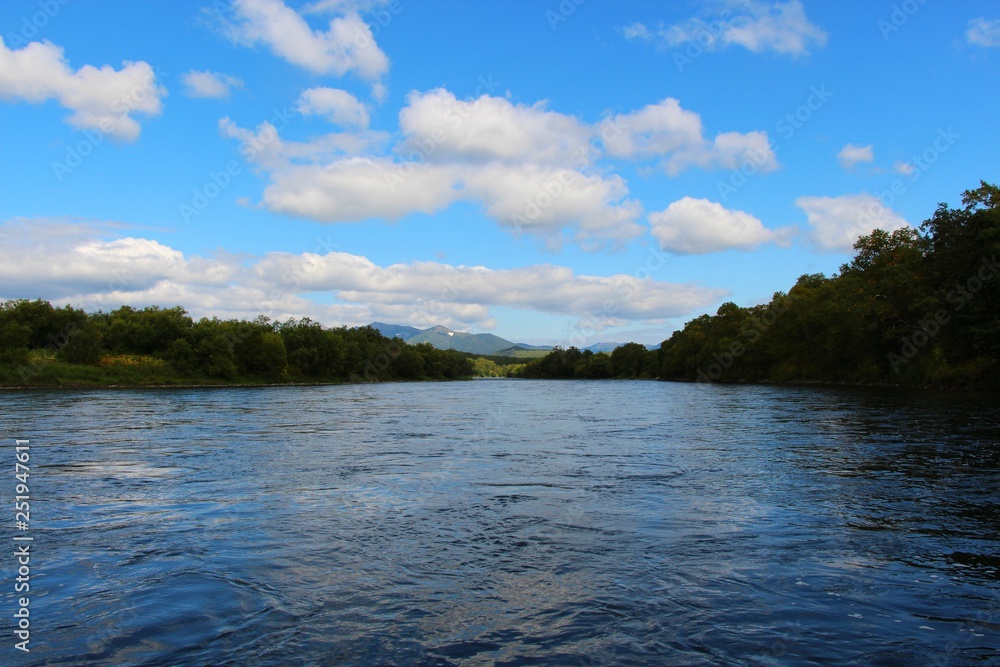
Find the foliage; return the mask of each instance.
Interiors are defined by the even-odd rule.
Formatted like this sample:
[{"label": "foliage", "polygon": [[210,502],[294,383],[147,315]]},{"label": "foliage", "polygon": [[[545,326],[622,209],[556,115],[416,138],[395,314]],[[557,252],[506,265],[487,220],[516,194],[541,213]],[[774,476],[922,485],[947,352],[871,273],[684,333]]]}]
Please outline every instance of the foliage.
[{"label": "foliage", "polygon": [[854,258],[830,278],[820,274],[804,274],[787,293],[777,292],[768,304],[744,308],[730,302],[722,304],[715,314],[694,318],[651,353],[633,342],[613,350],[609,367],[575,348],[559,349],[526,365],[521,376],[536,378],[645,377],[695,381],[812,381],[1000,388],[1000,263],[1000,189],[982,181],[979,188],[964,193],[961,208],[953,209],[943,204],[918,230],[906,228],[889,233],[878,229],[856,241]]},{"label": "foliage", "polygon": [[1000,388],[1000,187],[982,182],[979,188],[964,192],[961,209],[942,204],[919,230],[875,231],[855,243],[855,256],[834,275],[804,274],[787,293],[777,292],[768,304],[744,308],[727,301],[714,314],[696,317],[651,352],[635,342],[621,346],[608,355],[561,347],[527,363],[508,357],[481,357],[387,338],[371,327],[326,329],[307,318],[278,323],[261,316],[252,322],[203,318],[195,323],[182,308],[128,307],[92,314],[67,306],[57,308],[43,300],[0,302],[0,383],[25,385],[84,384],[178,384],[371,381],[463,378],[473,376],[577,379],[644,378],[714,381],[806,381],[914,384]]},{"label": "foliage", "polygon": [[474,377],[489,377],[493,378],[506,377],[517,377],[519,373],[525,364],[517,362],[513,357],[497,357],[477,356],[473,358]]},{"label": "foliage", "polygon": [[567,379],[604,379],[614,377],[612,364],[609,356],[603,353],[597,354],[589,350],[582,351],[575,347],[564,349],[557,346],[554,350],[544,357],[531,361],[522,368],[519,377],[530,378]]},{"label": "foliage", "polygon": [[715,316],[704,316],[690,322],[661,345],[661,377],[668,379],[727,381],[819,381],[977,387],[999,387],[995,372],[1000,358],[1000,265],[1000,189],[983,181],[978,189],[964,192],[962,209],[951,209],[942,203],[932,218],[922,224],[920,231],[908,228],[889,233],[878,229],[856,241],[854,258],[830,279],[820,274],[802,276],[788,294],[777,293],[767,306],[746,309],[725,303]]},{"label": "foliage", "polygon": [[371,327],[326,329],[306,318],[277,324],[262,316],[250,322],[212,318],[193,321],[181,307],[163,309],[155,306],[140,309],[124,306],[110,312],[87,313],[67,306],[58,309],[44,301],[17,300],[0,303],[0,385],[210,384],[242,384],[308,382],[364,382],[398,380],[442,380],[472,377],[473,361],[460,352],[438,350],[426,344],[409,346],[397,339],[387,339]]}]

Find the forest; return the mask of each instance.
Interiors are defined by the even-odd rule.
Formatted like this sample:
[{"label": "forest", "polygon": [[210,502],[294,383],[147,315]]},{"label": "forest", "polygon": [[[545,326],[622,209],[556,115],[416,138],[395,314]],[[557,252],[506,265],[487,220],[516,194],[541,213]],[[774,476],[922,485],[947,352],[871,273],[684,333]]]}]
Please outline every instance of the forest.
[{"label": "forest", "polygon": [[262,315],[253,321],[193,319],[180,307],[119,308],[110,312],[87,313],[71,306],[55,307],[44,300],[16,300],[0,303],[0,386],[60,386],[309,383],[460,379],[474,376],[555,379],[657,378],[665,380],[728,382],[824,382],[998,389],[1000,348],[1000,188],[982,181],[979,188],[964,192],[960,209],[942,204],[918,229],[904,228],[890,233],[877,229],[855,242],[853,259],[832,276],[806,274],[786,292],[776,292],[768,303],[749,307],[724,302],[714,315],[695,317],[653,351],[636,342],[619,346],[610,355],[565,348],[526,363],[521,359],[476,356],[387,338],[371,327],[326,328],[307,318],[275,323]]},{"label": "forest", "polygon": [[0,304],[0,385],[34,386],[176,385],[363,382],[398,380],[449,380],[473,376],[473,359],[461,353],[436,349],[428,344],[410,346],[397,339],[389,339],[371,327],[327,329],[307,318],[277,323],[262,316],[253,321],[202,319],[196,322],[180,307],[163,309],[154,306],[140,309],[124,306],[113,311],[90,314],[69,306],[57,308],[45,301],[14,300]]},{"label": "forest", "polygon": [[520,376],[536,378],[658,378],[666,380],[737,382],[823,382],[998,389],[1000,348],[1000,188],[982,181],[979,188],[964,192],[960,209],[942,204],[918,229],[906,228],[889,233],[878,229],[856,241],[854,258],[831,277],[813,273],[801,276],[788,291],[775,293],[769,303],[745,308],[730,302],[722,304],[714,315],[701,315],[686,324],[652,352],[635,343],[617,348],[608,359],[572,348],[554,352],[523,367]]}]

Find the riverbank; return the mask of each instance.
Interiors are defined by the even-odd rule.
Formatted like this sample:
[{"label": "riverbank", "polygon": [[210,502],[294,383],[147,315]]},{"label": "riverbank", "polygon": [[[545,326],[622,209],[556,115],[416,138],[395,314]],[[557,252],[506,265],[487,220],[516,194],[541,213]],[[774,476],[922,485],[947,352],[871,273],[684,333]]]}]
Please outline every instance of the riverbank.
[{"label": "riverbank", "polygon": [[386,382],[429,382],[471,379],[470,375],[458,375],[454,377],[386,377],[377,373],[357,374],[347,377],[330,376],[315,378],[286,374],[276,377],[246,376],[229,379],[181,373],[165,365],[155,366],[100,366],[53,361],[44,364],[9,366],[0,366],[0,390],[71,389],[197,388],[277,387],[282,386],[321,386]]}]

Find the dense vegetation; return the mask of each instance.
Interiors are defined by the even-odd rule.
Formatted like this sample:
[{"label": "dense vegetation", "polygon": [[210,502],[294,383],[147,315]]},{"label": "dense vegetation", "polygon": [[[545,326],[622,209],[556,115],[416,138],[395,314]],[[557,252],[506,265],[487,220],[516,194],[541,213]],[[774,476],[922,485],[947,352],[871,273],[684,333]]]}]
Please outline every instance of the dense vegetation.
[{"label": "dense vegetation", "polygon": [[875,231],[857,240],[855,257],[830,278],[820,274],[803,275],[787,293],[777,292],[769,303],[746,308],[727,301],[713,314],[695,318],[652,351],[634,342],[619,347],[609,355],[563,348],[533,360],[478,356],[387,338],[371,327],[326,329],[306,318],[277,324],[262,316],[252,322],[211,319],[192,320],[182,308],[125,308],[92,314],[67,306],[58,309],[43,300],[0,303],[0,385],[224,384],[452,379],[472,376],[568,379],[647,378],[711,381],[816,381],[1000,388],[1000,188],[983,182],[979,188],[964,193],[960,209],[942,204],[919,230]]},{"label": "dense vegetation", "polygon": [[495,378],[506,377],[518,377],[524,366],[523,360],[516,357],[508,357],[496,355],[474,355],[467,353],[472,359],[474,371],[474,376],[479,377]]},{"label": "dense vegetation", "polygon": [[745,308],[730,302],[721,305],[716,314],[699,316],[662,343],[658,350],[646,352],[635,344],[616,349],[609,359],[574,349],[558,350],[525,366],[522,376],[545,378],[634,377],[711,381],[812,381],[1000,388],[1000,264],[1000,188],[983,182],[979,188],[963,193],[962,207],[953,209],[944,204],[917,230],[908,228],[889,233],[878,230],[857,240],[855,257],[830,278],[820,274],[803,275],[787,293],[777,292],[768,304]]},{"label": "dense vegetation", "polygon": [[45,301],[16,300],[0,303],[0,385],[212,384],[247,384],[301,382],[352,382],[398,380],[451,379],[473,376],[473,361],[465,354],[435,349],[427,343],[410,346],[397,339],[389,339],[370,327],[325,329],[306,318],[277,324],[262,316],[253,321],[204,319],[194,322],[181,307],[136,309],[126,306],[108,313],[89,314],[68,306],[57,308]]},{"label": "dense vegetation", "polygon": [[658,375],[659,364],[656,351],[648,351],[645,346],[637,343],[629,343],[616,348],[610,355],[603,353],[595,353],[589,350],[580,350],[574,347],[567,349],[558,348],[544,357],[531,361],[520,370],[518,375],[525,378],[566,379],[646,378],[652,378]]}]

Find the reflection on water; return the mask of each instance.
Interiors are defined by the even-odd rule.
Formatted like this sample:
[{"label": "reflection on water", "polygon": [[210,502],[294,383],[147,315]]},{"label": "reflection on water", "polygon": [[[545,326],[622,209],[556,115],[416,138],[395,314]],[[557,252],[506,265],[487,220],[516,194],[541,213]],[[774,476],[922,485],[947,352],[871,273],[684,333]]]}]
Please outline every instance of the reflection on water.
[{"label": "reflection on water", "polygon": [[[1000,408],[992,395],[607,382],[488,382],[254,389],[4,393],[0,397],[7,437],[31,438],[35,565],[32,582],[32,654],[0,649],[16,665],[358,665],[847,664],[1000,664]],[[11,479],[3,478],[0,493],[12,498]]]}]

